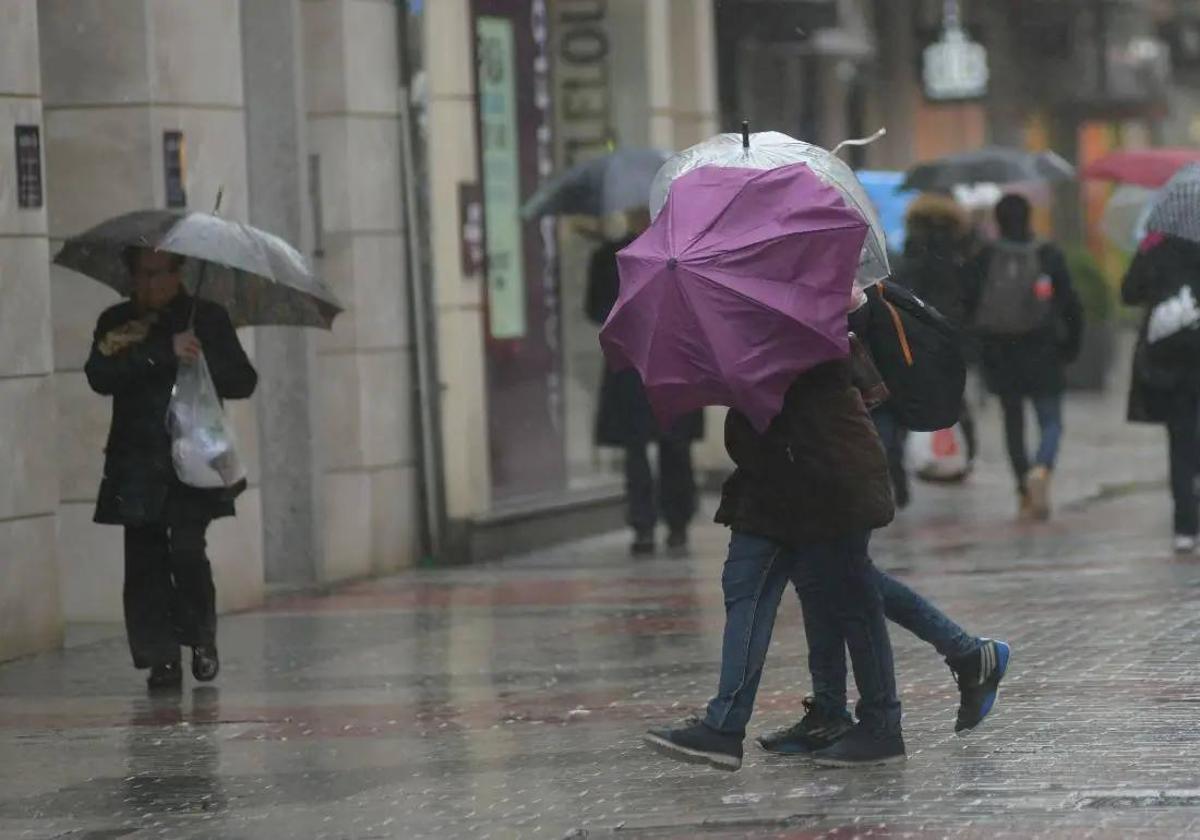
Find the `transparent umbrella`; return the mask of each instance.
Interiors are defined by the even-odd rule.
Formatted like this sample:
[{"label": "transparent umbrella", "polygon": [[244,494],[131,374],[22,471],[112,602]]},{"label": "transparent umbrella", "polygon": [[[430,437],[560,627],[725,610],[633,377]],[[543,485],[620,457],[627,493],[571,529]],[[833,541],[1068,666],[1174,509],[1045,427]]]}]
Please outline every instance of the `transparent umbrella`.
[{"label": "transparent umbrella", "polygon": [[[721,134],[676,154],[659,170],[650,190],[650,211],[656,217],[665,203],[672,183],[687,172],[706,166],[767,170],[802,162],[824,183],[836,189],[848,206],[859,213],[869,226],[855,281],[858,287],[863,288],[888,278],[891,273],[888,257],[886,234],[875,208],[852,169],[834,153],[819,146],[800,141],[780,132],[762,132],[750,134],[745,127],[742,134],[731,133]],[[848,141],[855,144],[868,141]]]},{"label": "transparent umbrella", "polygon": [[1113,193],[1105,207],[1101,223],[1101,228],[1108,239],[1117,247],[1128,254],[1134,252],[1145,235],[1147,222],[1157,194],[1156,190],[1129,184],[1125,184],[1118,187]]},{"label": "transparent umbrella", "polygon": [[1200,164],[1191,164],[1178,171],[1160,192],[1152,205],[1146,225],[1148,231],[1182,238],[1200,244]]}]

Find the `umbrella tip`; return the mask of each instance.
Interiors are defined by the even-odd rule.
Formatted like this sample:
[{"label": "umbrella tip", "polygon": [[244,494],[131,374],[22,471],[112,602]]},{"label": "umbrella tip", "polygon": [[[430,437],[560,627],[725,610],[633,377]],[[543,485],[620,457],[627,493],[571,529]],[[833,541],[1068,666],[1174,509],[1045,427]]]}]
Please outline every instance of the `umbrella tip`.
[{"label": "umbrella tip", "polygon": [[750,137],[749,120],[743,120],[741,125],[742,141],[743,150],[748,150],[750,147]]}]

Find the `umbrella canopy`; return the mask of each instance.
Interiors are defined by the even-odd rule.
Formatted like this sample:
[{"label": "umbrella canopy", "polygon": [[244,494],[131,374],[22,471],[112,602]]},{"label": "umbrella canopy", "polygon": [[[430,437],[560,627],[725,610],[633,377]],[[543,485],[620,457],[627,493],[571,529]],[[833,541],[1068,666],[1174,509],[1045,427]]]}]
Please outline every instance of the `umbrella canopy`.
[{"label": "umbrella canopy", "polygon": [[1100,226],[1106,236],[1113,244],[1126,253],[1134,253],[1145,235],[1148,218],[1157,197],[1157,191],[1143,187],[1129,184],[1122,184],[1116,188],[1105,207]]},{"label": "umbrella canopy", "polygon": [[603,216],[646,205],[651,184],[658,170],[669,157],[667,153],[653,149],[630,148],[617,151],[576,165],[541,186],[522,208],[521,213],[526,218],[545,215],[572,215]]},{"label": "umbrella canopy", "polygon": [[1081,175],[1084,179],[1109,181],[1134,185],[1154,189],[1164,186],[1178,171],[1188,164],[1200,162],[1200,149],[1176,148],[1151,148],[1114,151],[1099,158],[1083,168]]},{"label": "umbrella canopy", "polygon": [[679,177],[652,227],[617,255],[622,283],[618,300],[599,336],[611,368],[636,368],[651,406],[662,429],[689,412],[708,405],[725,405],[741,411],[761,432],[782,409],[784,395],[797,375],[818,364],[848,355],[847,312],[856,268],[867,232],[864,218],[804,163],[770,170],[703,167]]},{"label": "umbrella canopy", "polygon": [[1152,207],[1146,225],[1147,231],[1182,238],[1200,244],[1200,164],[1190,164],[1175,174],[1159,194]]},{"label": "umbrella canopy", "polygon": [[127,297],[133,293],[133,282],[122,256],[127,248],[140,247],[177,254],[197,261],[184,279],[192,293],[226,307],[235,326],[258,325],[295,325],[328,328],[343,306],[321,280],[312,273],[304,256],[281,238],[248,225],[197,212],[183,214],[165,210],[146,210],[120,215],[66,241],[53,262],[95,279]]},{"label": "umbrella canopy", "polygon": [[702,166],[732,167],[762,170],[802,163],[825,184],[836,189],[844,201],[868,223],[869,229],[860,258],[856,281],[860,287],[866,287],[890,276],[887,240],[883,225],[865,190],[850,167],[833,153],[821,147],[800,141],[779,132],[762,132],[751,134],[721,134],[675,155],[663,167],[656,176],[650,192],[650,211],[655,216],[663,208],[675,179]]},{"label": "umbrella canopy", "polygon": [[956,154],[920,164],[909,170],[902,188],[910,190],[950,192],[955,186],[986,183],[999,184],[1042,181],[1049,182],[1071,180],[1075,175],[1075,170],[1068,162],[1053,152],[1034,153],[1007,147],[988,147]]}]

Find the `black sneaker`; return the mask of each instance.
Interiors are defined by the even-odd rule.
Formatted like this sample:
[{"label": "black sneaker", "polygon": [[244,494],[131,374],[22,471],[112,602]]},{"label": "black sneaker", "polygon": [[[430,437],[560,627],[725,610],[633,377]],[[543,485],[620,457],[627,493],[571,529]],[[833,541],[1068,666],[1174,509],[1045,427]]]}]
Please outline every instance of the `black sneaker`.
[{"label": "black sneaker", "polygon": [[954,661],[947,661],[958,684],[961,696],[955,730],[961,737],[977,727],[992,712],[999,695],[999,684],[1005,675],[1010,661],[1011,647],[1003,641],[984,639],[984,644],[978,651]]},{"label": "black sneaker", "polygon": [[637,557],[643,557],[653,555],[656,551],[656,545],[653,531],[648,532],[636,532],[630,551],[632,556]]},{"label": "black sneaker", "polygon": [[815,764],[826,767],[850,767],[884,765],[905,762],[907,751],[901,734],[880,736],[871,731],[864,723],[858,723],[842,738],[827,748],[811,753]]},{"label": "black sneaker", "polygon": [[147,687],[151,690],[167,690],[180,688],[182,684],[182,670],[179,661],[152,666],[147,681]]},{"label": "black sneaker", "polygon": [[743,756],[743,738],[721,733],[706,725],[698,717],[692,717],[680,722],[676,727],[653,729],[644,734],[644,741],[657,752],[684,762],[708,765],[721,770],[735,771],[740,768]]},{"label": "black sneaker", "polygon": [[805,755],[828,747],[835,743],[853,728],[854,722],[850,715],[843,710],[840,716],[832,716],[816,708],[812,697],[804,699],[803,703],[806,713],[800,721],[789,727],[771,732],[759,737],[757,741],[762,749],[773,754],[786,755]]},{"label": "black sneaker", "polygon": [[192,649],[191,669],[195,679],[202,682],[208,682],[215,679],[219,671],[219,659],[217,650],[215,646],[197,646]]}]

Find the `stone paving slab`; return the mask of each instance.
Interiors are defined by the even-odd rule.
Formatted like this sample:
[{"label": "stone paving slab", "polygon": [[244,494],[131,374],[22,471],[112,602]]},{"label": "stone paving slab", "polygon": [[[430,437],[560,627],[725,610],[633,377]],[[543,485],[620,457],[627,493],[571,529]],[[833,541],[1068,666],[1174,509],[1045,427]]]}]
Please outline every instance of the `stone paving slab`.
[{"label": "stone paving slab", "polygon": [[[919,487],[915,505],[872,543],[877,562],[913,583],[974,632],[1006,638],[1015,648],[999,711],[978,734],[960,740],[952,732],[957,695],[948,671],[933,652],[899,630],[893,634],[911,760],[903,767],[854,771],[819,770],[802,761],[771,758],[749,745],[744,770],[729,775],[668,761],[641,746],[644,728],[694,711],[714,689],[722,616],[719,576],[726,534],[714,526],[699,528],[692,558],[630,561],[622,534],[591,539],[501,564],[418,572],[344,587],[327,596],[293,596],[221,623],[224,670],[218,683],[148,698],[117,637],[0,667],[0,838],[331,838],[853,838],[1146,838],[1200,836],[1200,608],[1200,561],[1169,556],[1161,435],[1102,423],[1107,404],[1074,401],[1067,416],[1074,429],[1060,473],[1064,510],[1048,525],[1017,526],[990,417],[982,467],[967,487]],[[799,608],[789,595],[782,608],[751,733],[792,721],[808,688]]]}]

